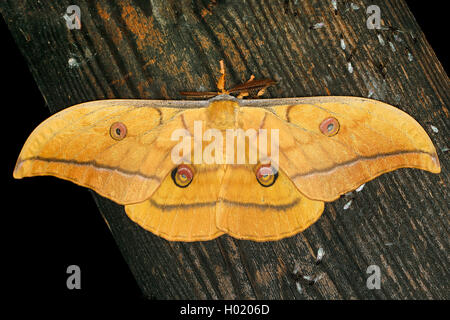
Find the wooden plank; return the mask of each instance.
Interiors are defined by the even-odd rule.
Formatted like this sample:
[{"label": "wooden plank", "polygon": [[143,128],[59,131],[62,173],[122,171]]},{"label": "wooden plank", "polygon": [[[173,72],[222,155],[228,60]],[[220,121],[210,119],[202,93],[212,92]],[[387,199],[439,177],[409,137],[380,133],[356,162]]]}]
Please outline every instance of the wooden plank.
[{"label": "wooden plank", "polygon": [[[192,243],[168,242],[140,228],[127,218],[122,207],[94,194],[94,198],[145,297],[165,299],[376,299],[425,299],[449,297],[448,238],[448,147],[449,124],[448,120],[449,84],[448,78],[404,1],[354,1],[358,8],[340,0],[336,12],[329,1],[156,1],[77,2],[81,9],[81,29],[68,29],[63,16],[70,2],[10,0],[1,4],[1,11],[52,113],[80,102],[110,98],[179,99],[179,91],[214,90],[218,72],[218,60],[225,59],[229,85],[240,84],[253,74],[258,78],[272,78],[279,84],[269,89],[265,97],[285,97],[331,95],[350,95],[374,98],[396,106],[414,116],[424,127],[437,147],[443,171],[439,176],[408,168],[387,174],[367,184],[362,192],[356,193],[349,210],[342,209],[349,199],[345,197],[326,205],[326,210],[318,222],[301,234],[280,241],[260,243],[241,241],[225,236],[212,241]],[[400,29],[368,30],[365,9],[372,3],[381,8],[382,26]],[[303,274],[323,274],[314,286],[304,285],[303,294],[297,291],[292,275],[295,264]],[[381,290],[368,290],[366,286],[368,265],[379,265],[382,273]],[[321,246],[326,253],[323,263],[314,265],[315,254]],[[432,130],[431,124],[440,130],[437,134]]]}]

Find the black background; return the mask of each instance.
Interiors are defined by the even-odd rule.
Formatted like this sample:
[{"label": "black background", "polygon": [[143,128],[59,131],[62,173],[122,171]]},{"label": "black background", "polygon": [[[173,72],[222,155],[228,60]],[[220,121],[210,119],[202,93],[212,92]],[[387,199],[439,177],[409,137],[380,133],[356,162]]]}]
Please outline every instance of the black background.
[{"label": "black background", "polygon": [[[14,180],[12,174],[16,159],[25,140],[35,127],[50,115],[43,98],[29,71],[26,63],[10,34],[3,19],[0,19],[0,27],[2,43],[2,70],[1,74],[2,86],[2,101],[1,106],[3,113],[1,131],[3,146],[2,158],[5,162],[2,181],[7,181],[6,191],[3,195],[2,221],[3,255],[2,263],[6,270],[3,274],[4,280],[9,284],[8,288],[10,297],[38,300],[44,299],[74,301],[85,298],[89,299],[126,300],[143,298],[137,285],[97,208],[89,191],[66,181],[49,177],[42,177],[30,179]],[[447,50],[448,29],[447,12],[441,6],[447,2],[415,1],[407,1],[413,13],[444,68],[448,70]],[[66,268],[73,264],[81,266],[81,290],[68,290],[66,286]]]}]

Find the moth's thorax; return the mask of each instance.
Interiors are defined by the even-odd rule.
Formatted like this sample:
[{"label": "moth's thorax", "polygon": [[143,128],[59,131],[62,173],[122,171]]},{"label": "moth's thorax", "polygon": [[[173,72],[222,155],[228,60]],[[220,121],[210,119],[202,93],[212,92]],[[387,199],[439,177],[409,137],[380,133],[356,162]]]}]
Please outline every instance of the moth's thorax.
[{"label": "moth's thorax", "polygon": [[239,110],[239,102],[232,100],[212,100],[207,108],[207,113],[208,119],[211,123],[216,129],[223,130],[231,128],[235,128],[237,123],[237,118]]}]

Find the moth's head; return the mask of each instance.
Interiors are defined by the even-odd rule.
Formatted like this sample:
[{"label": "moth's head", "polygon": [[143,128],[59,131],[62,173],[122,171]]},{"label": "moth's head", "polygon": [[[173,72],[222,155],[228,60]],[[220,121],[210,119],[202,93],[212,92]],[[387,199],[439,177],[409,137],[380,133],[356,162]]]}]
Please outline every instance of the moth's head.
[{"label": "moth's head", "polygon": [[211,121],[211,127],[215,128],[219,130],[223,130],[230,129],[235,127],[236,119],[237,114],[239,110],[239,104],[236,98],[226,94],[222,94],[215,97],[209,100],[210,101],[207,110],[208,120]]},{"label": "moth's head", "polygon": [[238,102],[239,100],[239,99],[231,95],[224,93],[223,94],[219,94],[216,96],[209,99],[210,102],[217,101],[226,101],[224,100],[234,101]]}]

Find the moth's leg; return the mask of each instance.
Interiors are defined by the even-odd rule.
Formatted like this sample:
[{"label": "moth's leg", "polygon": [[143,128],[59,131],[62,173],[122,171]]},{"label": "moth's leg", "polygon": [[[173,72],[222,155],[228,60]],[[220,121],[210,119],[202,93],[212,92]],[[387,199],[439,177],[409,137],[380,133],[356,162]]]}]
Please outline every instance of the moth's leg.
[{"label": "moth's leg", "polygon": [[[265,85],[257,92],[256,97],[262,96],[265,92],[268,87],[274,84],[273,83],[272,81],[266,81]],[[253,75],[251,75],[250,79],[246,82],[249,83],[254,80],[255,76]],[[248,96],[248,91],[247,94]]]},{"label": "moth's leg", "polygon": [[256,77],[252,74],[247,82],[247,83],[253,81],[255,78]]},{"label": "moth's leg", "polygon": [[257,92],[256,97],[262,96],[265,92],[266,90],[269,86],[270,85],[268,85],[264,87]]},{"label": "moth's leg", "polygon": [[[248,89],[247,91],[244,91],[240,92],[238,96],[236,97],[239,99],[241,99],[246,96],[250,96],[249,95]],[[248,83],[254,80],[255,78],[256,77],[252,74],[249,79],[249,80],[245,82]]]},{"label": "moth's leg", "polygon": [[239,93],[240,94],[236,97],[239,99],[243,99],[242,98],[249,95],[248,91],[243,92]]}]

